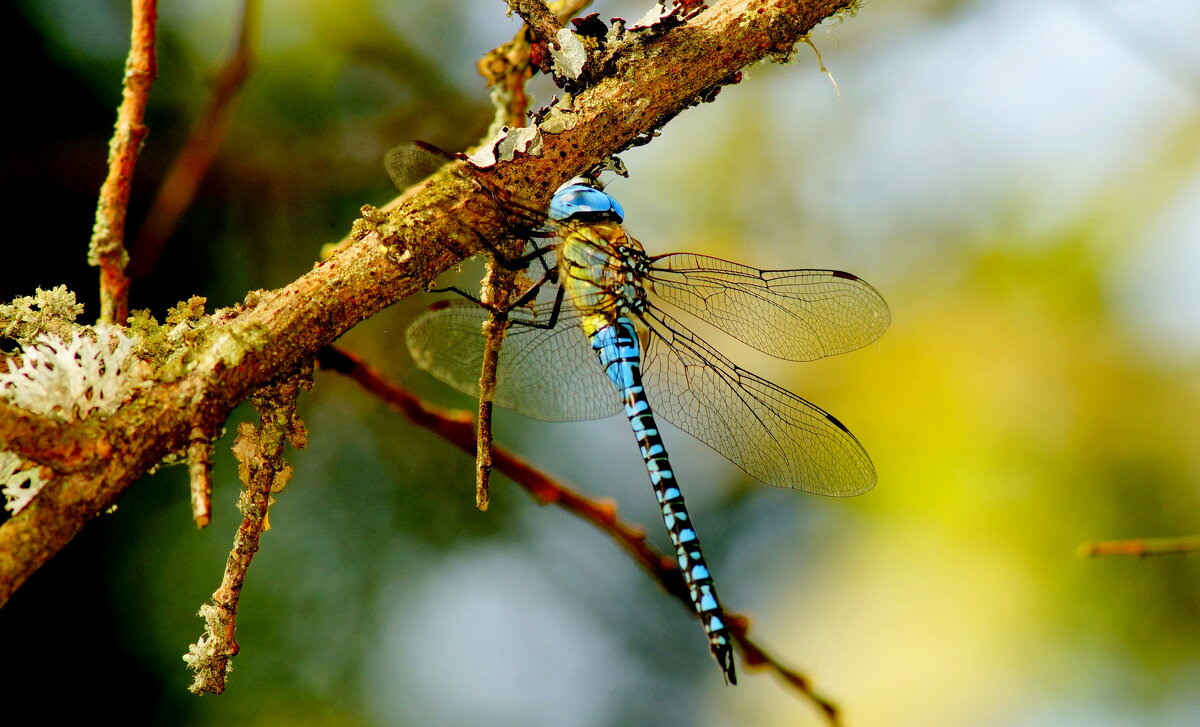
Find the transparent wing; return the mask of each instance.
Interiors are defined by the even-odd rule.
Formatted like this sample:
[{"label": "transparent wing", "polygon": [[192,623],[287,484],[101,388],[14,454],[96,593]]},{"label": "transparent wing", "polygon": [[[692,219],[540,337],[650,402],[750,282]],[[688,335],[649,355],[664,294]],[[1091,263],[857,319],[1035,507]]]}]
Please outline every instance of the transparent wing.
[{"label": "transparent wing", "polygon": [[740,368],[661,311],[651,311],[642,318],[651,331],[643,365],[647,393],[654,411],[732,461],[753,477],[771,485],[836,496],[852,496],[870,490],[876,482],[875,470],[866,452],[852,434],[830,414],[793,393]]},{"label": "transparent wing", "polygon": [[407,142],[394,147],[386,152],[384,160],[386,170],[393,183],[399,190],[403,191],[435,173],[444,165],[453,160],[453,156],[439,150],[435,152],[436,147],[419,145],[413,142]]},{"label": "transparent wing", "polygon": [[826,270],[761,270],[716,258],[682,252],[652,258],[650,276],[657,296],[761,351],[786,360],[806,361],[855,350],[876,340],[890,324],[890,311],[881,296],[869,285],[851,274]]},{"label": "transparent wing", "polygon": [[[505,221],[505,239],[544,238],[552,236],[544,209],[518,198],[487,180],[486,173],[479,173],[470,163],[451,167],[453,174],[474,184],[490,198],[492,204],[499,210]],[[393,183],[400,191],[404,191],[437,172],[445,165],[454,165],[463,160],[459,157],[428,143],[409,141],[396,146],[386,152],[384,162],[386,170]]]},{"label": "transparent wing", "polygon": [[[496,404],[534,418],[552,421],[566,421],[602,418],[622,412],[620,397],[601,369],[579,322],[578,312],[564,303],[557,325],[552,330],[515,323],[509,327],[501,347],[497,371]],[[440,305],[419,317],[408,329],[406,336],[409,351],[418,366],[464,394],[477,397],[484,341],[481,327],[490,314],[474,303],[456,301]],[[513,321],[546,323],[550,320],[554,302],[514,310],[509,316]]]}]

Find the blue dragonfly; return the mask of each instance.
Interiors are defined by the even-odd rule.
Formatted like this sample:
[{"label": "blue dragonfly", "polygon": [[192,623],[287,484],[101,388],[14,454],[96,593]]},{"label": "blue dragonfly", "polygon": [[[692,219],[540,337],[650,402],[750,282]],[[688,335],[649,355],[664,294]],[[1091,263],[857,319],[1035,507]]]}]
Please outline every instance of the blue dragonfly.
[{"label": "blue dragonfly", "polygon": [[[884,300],[871,286],[852,274],[830,270],[762,270],[690,252],[648,256],[640,243],[625,233],[623,206],[591,179],[562,186],[550,203],[548,224],[554,230],[540,254],[555,253],[557,263],[540,282],[555,282],[555,299],[526,303],[502,312],[513,323],[505,336],[496,372],[495,404],[538,419],[554,421],[586,420],[624,413],[633,429],[692,603],[706,633],[710,648],[729,683],[736,683],[732,641],[698,537],[655,420],[656,413],[717,451],[750,475],[766,484],[832,496],[853,496],[872,489],[877,473],[863,447],[840,421],[812,403],[738,366],[668,312],[668,307],[690,315],[769,355],[788,360],[807,361],[855,350],[878,339],[891,319]],[[406,343],[417,365],[463,393],[477,397],[483,348],[482,325],[493,313],[470,301],[438,303],[410,325]]]}]

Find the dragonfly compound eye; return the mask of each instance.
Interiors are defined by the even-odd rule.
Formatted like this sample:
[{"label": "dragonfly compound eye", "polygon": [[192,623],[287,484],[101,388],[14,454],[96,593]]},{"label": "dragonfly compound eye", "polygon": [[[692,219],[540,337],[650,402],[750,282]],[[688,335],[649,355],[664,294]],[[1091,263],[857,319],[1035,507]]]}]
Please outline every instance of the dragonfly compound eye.
[{"label": "dragonfly compound eye", "polygon": [[589,185],[576,183],[565,186],[557,191],[550,204],[550,218],[559,222],[571,220],[595,222],[602,221],[623,222],[624,214],[622,206],[615,198],[603,191]]}]

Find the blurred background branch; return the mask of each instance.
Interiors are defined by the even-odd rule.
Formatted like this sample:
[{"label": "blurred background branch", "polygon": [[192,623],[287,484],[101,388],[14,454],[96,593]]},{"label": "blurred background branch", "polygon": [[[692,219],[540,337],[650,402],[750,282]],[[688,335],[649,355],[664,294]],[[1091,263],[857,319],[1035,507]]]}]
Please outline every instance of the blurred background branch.
[{"label": "blurred background branch", "polygon": [[1131,555],[1141,557],[1160,555],[1176,555],[1200,552],[1200,537],[1191,537],[1134,539],[1115,541],[1101,541],[1084,543],[1079,548],[1079,552],[1085,556]]},{"label": "blurred background branch", "polygon": [[[657,551],[647,543],[645,531],[620,520],[614,501],[599,501],[556,480],[503,448],[496,448],[494,452],[495,469],[527,492],[540,504],[557,505],[592,525],[605,534],[666,592],[672,595],[690,612],[694,611],[675,558]],[[331,346],[321,351],[317,358],[321,369],[342,374],[416,424],[447,440],[469,455],[475,455],[476,441],[472,416],[467,412],[444,411],[429,405],[388,379],[353,353]],[[831,725],[840,724],[838,709],[830,700],[814,691],[808,678],[794,669],[784,666],[779,659],[749,637],[749,619],[727,608],[729,626],[748,664],[769,669],[828,718]]]},{"label": "blurred background branch", "polygon": [[163,248],[172,236],[182,216],[191,205],[198,187],[216,156],[231,121],[237,98],[253,66],[255,48],[258,42],[262,0],[242,0],[237,37],[232,53],[217,73],[205,110],[195,122],[185,143],[161,182],[151,207],[131,248],[132,278],[143,278],[155,270]]}]

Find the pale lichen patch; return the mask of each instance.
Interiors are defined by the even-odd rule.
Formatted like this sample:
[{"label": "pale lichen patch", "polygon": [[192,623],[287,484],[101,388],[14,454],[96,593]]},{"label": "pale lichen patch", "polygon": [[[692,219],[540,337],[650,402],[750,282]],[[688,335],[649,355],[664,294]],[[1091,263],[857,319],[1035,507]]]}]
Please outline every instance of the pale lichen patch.
[{"label": "pale lichen patch", "polygon": [[19,363],[9,360],[9,370],[0,374],[0,395],[20,407],[38,414],[62,420],[84,419],[94,412],[104,415],[112,414],[148,375],[148,366],[134,355],[138,339],[116,327],[100,323],[94,330],[84,329],[67,338],[44,334],[39,335],[34,343],[24,345]]},{"label": "pale lichen patch", "polygon": [[551,48],[550,52],[554,72],[559,75],[575,81],[580,77],[587,60],[587,52],[583,43],[576,34],[566,28],[558,30],[556,37],[559,48]]},{"label": "pale lichen patch", "polygon": [[540,132],[537,127],[526,127],[516,128],[502,127],[498,134],[480,147],[478,151],[467,158],[478,169],[488,169],[495,166],[500,161],[511,161],[519,152],[533,156],[541,156],[543,144]]},{"label": "pale lichen patch", "polygon": [[22,511],[33,499],[46,483],[42,476],[41,468],[35,464],[24,460],[12,452],[0,452],[0,492],[5,498],[4,508],[14,515]]}]

